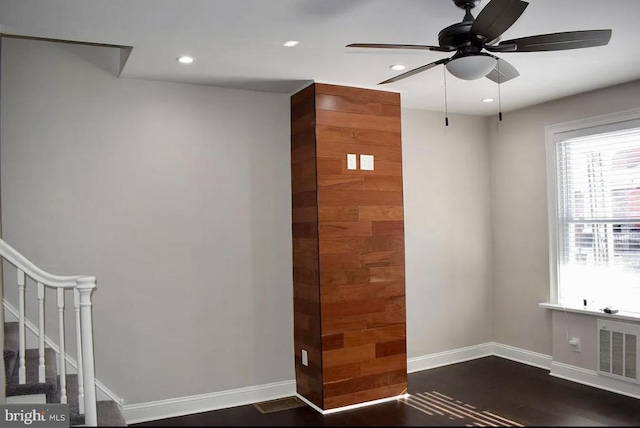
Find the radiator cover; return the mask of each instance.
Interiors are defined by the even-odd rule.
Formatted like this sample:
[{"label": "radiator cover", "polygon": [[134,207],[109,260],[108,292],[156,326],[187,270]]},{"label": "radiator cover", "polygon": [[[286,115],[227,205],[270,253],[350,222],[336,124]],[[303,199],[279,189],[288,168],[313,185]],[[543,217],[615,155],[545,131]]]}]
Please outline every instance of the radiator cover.
[{"label": "radiator cover", "polygon": [[638,346],[640,335],[640,325],[613,321],[604,319],[597,319],[598,366],[597,373],[601,375],[635,383],[640,383],[639,375],[640,369],[640,361],[638,358]]}]

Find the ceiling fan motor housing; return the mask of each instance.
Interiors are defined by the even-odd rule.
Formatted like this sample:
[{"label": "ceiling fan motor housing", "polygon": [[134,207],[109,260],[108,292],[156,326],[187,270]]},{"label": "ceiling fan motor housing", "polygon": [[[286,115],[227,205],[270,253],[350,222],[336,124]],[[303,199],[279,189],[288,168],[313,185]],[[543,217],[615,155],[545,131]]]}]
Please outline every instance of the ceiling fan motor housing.
[{"label": "ceiling fan motor housing", "polygon": [[462,9],[473,8],[474,8],[482,1],[480,0],[453,0],[456,6]]},{"label": "ceiling fan motor housing", "polygon": [[481,44],[474,46],[472,38],[474,39],[470,32],[473,22],[474,21],[465,21],[448,26],[438,33],[439,47],[455,49],[462,49],[467,48],[466,50],[479,52],[482,48]]},{"label": "ceiling fan motor housing", "polygon": [[482,44],[480,40],[472,36],[471,29],[475,19],[471,13],[471,9],[475,8],[482,0],[453,0],[456,6],[465,10],[466,12],[462,22],[456,23],[449,26],[440,31],[438,35],[439,46],[445,48],[462,50],[465,53],[480,52],[482,49]]}]

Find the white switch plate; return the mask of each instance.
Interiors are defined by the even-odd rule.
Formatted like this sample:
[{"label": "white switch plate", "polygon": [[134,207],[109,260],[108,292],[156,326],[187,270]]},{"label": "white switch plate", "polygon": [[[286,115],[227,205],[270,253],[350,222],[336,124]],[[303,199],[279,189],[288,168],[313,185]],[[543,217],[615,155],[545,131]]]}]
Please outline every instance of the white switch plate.
[{"label": "white switch plate", "polygon": [[306,350],[302,350],[302,363],[304,366],[308,366],[308,355]]},{"label": "white switch plate", "polygon": [[350,170],[356,170],[357,168],[357,158],[356,154],[347,154],[347,169]]},{"label": "white switch plate", "polygon": [[364,155],[360,155],[360,169],[363,170],[368,170],[373,171],[374,169],[374,156],[372,155],[366,155],[362,154]]}]

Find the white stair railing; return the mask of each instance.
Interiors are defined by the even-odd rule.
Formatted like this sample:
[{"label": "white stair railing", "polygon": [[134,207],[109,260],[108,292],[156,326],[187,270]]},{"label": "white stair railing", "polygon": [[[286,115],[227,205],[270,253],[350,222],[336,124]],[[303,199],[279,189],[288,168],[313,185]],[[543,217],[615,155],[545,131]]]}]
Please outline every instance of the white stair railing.
[{"label": "white stair railing", "polygon": [[77,287],[74,291],[74,306],[75,312],[76,334],[76,346],[78,382],[78,392],[79,414],[84,414],[84,389],[82,351],[81,326],[80,303],[80,295]]},{"label": "white stair railing", "polygon": [[60,397],[60,403],[67,404],[66,381],[66,359],[65,334],[64,311],[64,289],[60,288],[57,288],[57,302],[58,312],[59,334],[59,347],[58,366]]},{"label": "white stair railing", "polygon": [[46,381],[45,364],[45,326],[44,313],[45,291],[45,286],[41,283],[37,283],[38,289],[37,291],[38,295],[39,319],[39,383],[43,383]]},{"label": "white stair railing", "polygon": [[25,335],[25,274],[18,266],[17,275],[17,281],[19,293],[19,339],[20,337],[19,346],[19,383],[23,385],[26,381],[26,360],[25,356],[26,352],[26,344],[24,339]]},{"label": "white stair railing", "polygon": [[45,287],[56,290],[60,342],[59,347],[58,373],[60,377],[60,391],[61,403],[67,403],[66,380],[65,326],[64,312],[65,292],[72,292],[74,301],[78,368],[78,399],[80,414],[84,413],[86,426],[97,426],[96,394],[91,296],[96,287],[96,278],[92,276],[58,276],[46,272],[36,266],[0,238],[0,257],[16,267],[19,305],[19,360],[18,375],[20,384],[26,384],[26,364],[25,305],[27,277],[37,284],[39,340],[38,355],[38,383],[45,383],[45,350],[44,346],[45,330],[44,308],[45,302]]}]

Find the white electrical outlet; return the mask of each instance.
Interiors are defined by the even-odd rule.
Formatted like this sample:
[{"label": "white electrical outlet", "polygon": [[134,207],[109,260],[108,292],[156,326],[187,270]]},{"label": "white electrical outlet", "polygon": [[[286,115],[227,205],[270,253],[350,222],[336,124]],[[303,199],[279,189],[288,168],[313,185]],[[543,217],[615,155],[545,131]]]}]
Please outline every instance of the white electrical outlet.
[{"label": "white electrical outlet", "polygon": [[355,154],[347,154],[347,169],[350,170],[356,170],[357,168],[357,155]]},{"label": "white electrical outlet", "polygon": [[360,155],[360,169],[363,170],[368,170],[373,171],[374,169],[374,156],[372,155],[366,155],[362,154],[364,155]]},{"label": "white electrical outlet", "polygon": [[306,350],[302,350],[301,352],[302,358],[302,363],[304,366],[308,366],[308,354]]},{"label": "white electrical outlet", "polygon": [[580,338],[576,338],[574,337],[569,340],[569,343],[571,347],[574,352],[581,352],[581,349]]}]

